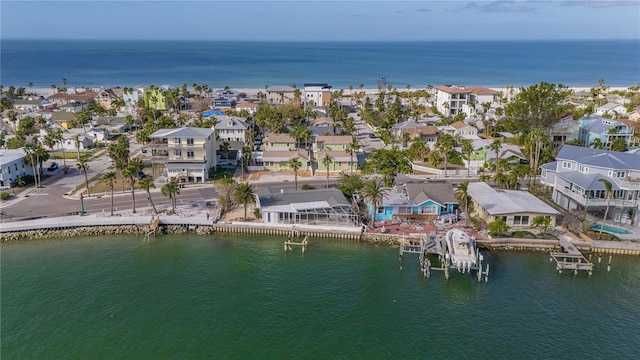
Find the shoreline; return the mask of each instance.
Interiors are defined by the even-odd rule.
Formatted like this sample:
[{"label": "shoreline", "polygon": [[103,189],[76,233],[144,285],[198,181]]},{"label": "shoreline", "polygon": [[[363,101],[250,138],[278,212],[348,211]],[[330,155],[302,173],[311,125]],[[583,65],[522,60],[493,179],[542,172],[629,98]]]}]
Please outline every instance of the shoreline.
[{"label": "shoreline", "polygon": [[[290,226],[286,225],[270,226],[260,223],[241,222],[225,223],[220,222],[214,223],[199,219],[186,221],[178,216],[160,216],[161,221],[156,232],[151,232],[151,221],[147,221],[146,217],[140,217],[139,221],[134,221],[130,218],[124,217],[119,219],[107,218],[108,222],[91,221],[82,223],[74,223],[67,221],[56,224],[42,224],[29,230],[27,221],[4,224],[16,224],[13,230],[6,231],[4,225],[0,235],[0,243],[30,240],[45,240],[85,236],[100,236],[110,234],[134,235],[143,237],[191,233],[200,236],[213,235],[219,233],[231,233],[268,236],[292,236],[353,241],[375,245],[397,247],[400,239],[407,236],[368,233],[360,234],[359,228],[330,229],[312,226]],[[477,242],[479,247],[493,251],[530,251],[547,253],[560,250],[560,244],[558,240],[539,239],[496,238]],[[580,242],[575,244],[579,249],[590,253],[640,256],[640,243],[621,241],[599,241],[591,245],[585,242]],[[37,220],[29,220],[33,222],[42,222]]]},{"label": "shoreline", "polygon": [[[25,92],[47,97],[52,96],[58,92],[50,88],[35,86],[31,88],[25,86],[5,85],[5,88],[11,86],[25,88]],[[82,93],[85,89],[95,91],[99,91],[104,89],[130,87],[131,86],[120,85],[111,87],[107,86],[96,87],[86,86],[67,86],[67,94]],[[367,94],[378,94],[379,90],[376,88],[363,88],[362,90],[356,87],[351,90],[347,87],[336,87],[331,89],[334,92],[342,90],[344,98],[349,98],[352,93],[364,91]],[[264,87],[236,87],[230,86],[230,89],[241,93],[245,93],[249,96],[254,96],[260,92],[265,93]],[[467,87],[478,86],[502,92],[507,96],[511,85],[497,86],[487,86],[472,84],[458,84]],[[597,86],[590,87],[586,86],[576,86],[561,84],[574,92],[587,91]],[[629,85],[627,86],[607,86],[609,92],[614,91],[625,91],[632,87],[638,85]],[[520,88],[526,88],[535,84],[531,84],[524,86],[517,86],[513,85],[514,95],[518,93]],[[413,92],[421,90],[427,90],[427,87],[411,87],[408,91]],[[396,88],[398,92],[407,92],[406,87]],[[194,93],[194,89],[188,85],[189,92]],[[214,91],[223,90],[221,86],[220,88],[212,88]],[[133,85],[136,86],[146,86],[144,85]],[[434,88],[441,85],[434,85]],[[179,86],[171,88],[180,88]],[[303,91],[303,88],[297,88]],[[167,85],[161,84],[157,86]]]}]

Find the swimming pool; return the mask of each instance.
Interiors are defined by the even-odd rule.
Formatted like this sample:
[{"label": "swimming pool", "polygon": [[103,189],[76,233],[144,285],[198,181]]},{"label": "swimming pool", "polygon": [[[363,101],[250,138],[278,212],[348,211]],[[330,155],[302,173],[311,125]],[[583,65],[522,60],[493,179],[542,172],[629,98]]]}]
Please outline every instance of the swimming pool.
[{"label": "swimming pool", "polygon": [[[626,229],[614,226],[608,225],[604,225],[603,232],[614,234],[632,234],[634,233]],[[592,227],[593,231],[600,231],[601,227],[601,225],[597,223],[594,223]]]}]

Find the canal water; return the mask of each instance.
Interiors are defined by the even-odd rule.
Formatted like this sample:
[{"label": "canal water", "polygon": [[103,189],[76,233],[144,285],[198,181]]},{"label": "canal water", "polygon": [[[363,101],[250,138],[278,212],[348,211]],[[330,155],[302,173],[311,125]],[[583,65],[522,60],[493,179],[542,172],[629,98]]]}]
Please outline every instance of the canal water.
[{"label": "canal water", "polygon": [[3,359],[91,358],[98,359],[302,358],[307,359],[348,358],[390,359],[425,358],[523,359],[568,358],[632,359],[640,355],[640,258],[614,256],[610,273],[606,271],[607,256],[591,275],[558,274],[546,253],[496,252],[484,253],[492,268],[488,283],[478,283],[474,275],[454,273],[448,281],[438,271],[428,280],[419,273],[417,257],[406,256],[404,270],[399,270],[397,248],[360,244],[348,241],[312,239],[306,253],[282,251],[285,237],[225,234],[212,236],[175,235],[152,238],[149,244],[139,236],[113,236],[15,242],[1,245],[1,355]]}]

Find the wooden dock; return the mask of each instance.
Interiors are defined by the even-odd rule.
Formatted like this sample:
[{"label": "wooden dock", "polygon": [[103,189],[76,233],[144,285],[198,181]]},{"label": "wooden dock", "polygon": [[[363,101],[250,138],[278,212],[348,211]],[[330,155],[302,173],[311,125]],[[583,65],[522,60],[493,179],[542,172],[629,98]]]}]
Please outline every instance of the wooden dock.
[{"label": "wooden dock", "polygon": [[565,270],[573,271],[576,276],[580,270],[588,272],[588,275],[592,275],[594,265],[589,259],[585,258],[581,251],[576,248],[568,239],[561,237],[559,241],[564,252],[550,252],[550,261],[556,261],[556,268],[560,274]]},{"label": "wooden dock", "polygon": [[[447,280],[450,276],[450,270],[457,270],[464,273],[464,270],[458,268],[451,262],[447,252],[447,244],[444,237],[436,237],[435,235],[419,234],[411,234],[410,237],[404,237],[400,238],[399,256],[400,270],[403,270],[403,261],[405,253],[415,254],[419,255],[420,270],[426,278],[430,278],[432,270],[443,272]],[[483,258],[476,247],[476,254],[477,264],[468,268],[467,273],[474,269],[477,273],[477,277],[479,282],[483,280],[488,281],[489,269],[489,263],[483,271],[482,262]],[[430,254],[436,256],[435,267],[429,256]]]}]

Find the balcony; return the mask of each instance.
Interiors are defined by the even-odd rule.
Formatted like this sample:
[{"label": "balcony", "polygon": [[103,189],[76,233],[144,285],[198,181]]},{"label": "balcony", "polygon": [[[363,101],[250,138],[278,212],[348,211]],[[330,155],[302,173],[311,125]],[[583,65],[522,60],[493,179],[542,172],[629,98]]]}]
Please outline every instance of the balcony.
[{"label": "balcony", "polygon": [[[574,192],[565,187],[557,187],[556,190],[566,195],[570,198],[575,201],[579,204],[586,207],[590,207],[592,206],[596,207],[600,206],[603,207],[607,206],[607,199],[593,198],[589,199],[583,194]],[[610,206],[615,207],[635,207],[640,204],[640,200],[632,200],[618,199],[612,198],[609,203]]]}]

